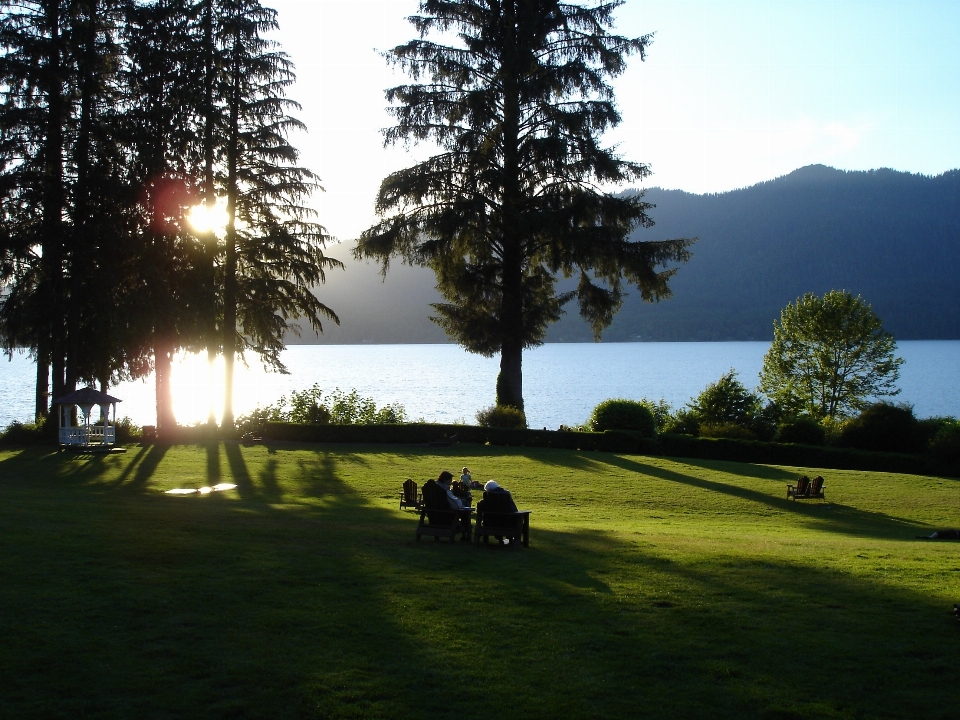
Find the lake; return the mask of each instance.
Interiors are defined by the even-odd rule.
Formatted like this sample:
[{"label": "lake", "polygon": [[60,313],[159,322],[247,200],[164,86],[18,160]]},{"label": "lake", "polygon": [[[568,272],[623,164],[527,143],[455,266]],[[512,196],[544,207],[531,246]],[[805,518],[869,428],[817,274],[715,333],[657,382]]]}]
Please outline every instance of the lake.
[{"label": "lake", "polygon": [[[445,423],[460,421],[473,423],[477,410],[493,404],[499,359],[471,355],[455,345],[391,345],[291,346],[281,355],[291,374],[266,373],[253,357],[249,368],[237,364],[235,411],[238,415],[318,383],[326,392],[338,387],[346,391],[354,388],[380,405],[397,402],[404,406],[410,418]],[[756,383],[768,342],[549,344],[524,353],[524,390],[529,426],[550,428],[582,423],[597,403],[611,397],[664,399],[677,408],[733,367],[743,383],[752,388]],[[897,401],[913,404],[917,416],[960,415],[960,341],[906,341],[898,343],[898,354],[904,358]],[[181,356],[174,370],[175,410],[179,423],[192,424],[206,419],[211,402],[220,408],[222,362],[210,369],[204,356]],[[0,361],[0,428],[15,420],[30,421],[33,405],[34,365],[25,354],[15,353],[9,362]],[[152,380],[123,383],[109,391],[123,400],[117,411],[140,425],[155,423],[155,403]]]}]

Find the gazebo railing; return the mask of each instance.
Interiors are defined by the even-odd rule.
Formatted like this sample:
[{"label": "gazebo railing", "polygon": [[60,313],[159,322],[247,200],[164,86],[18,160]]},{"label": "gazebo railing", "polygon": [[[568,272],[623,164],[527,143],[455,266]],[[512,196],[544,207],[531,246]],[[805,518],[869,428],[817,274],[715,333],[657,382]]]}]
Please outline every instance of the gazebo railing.
[{"label": "gazebo railing", "polygon": [[85,445],[108,444],[115,443],[116,434],[116,430],[115,426],[109,426],[105,428],[102,426],[82,426],[78,427],[61,427],[59,430],[59,442],[63,445]]}]

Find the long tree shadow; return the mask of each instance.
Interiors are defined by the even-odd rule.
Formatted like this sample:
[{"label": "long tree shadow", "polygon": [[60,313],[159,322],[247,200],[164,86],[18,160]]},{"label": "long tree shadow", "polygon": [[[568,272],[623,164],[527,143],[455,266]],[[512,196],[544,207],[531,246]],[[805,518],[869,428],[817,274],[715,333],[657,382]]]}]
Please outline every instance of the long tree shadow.
[{"label": "long tree shadow", "polygon": [[220,443],[217,441],[206,443],[205,447],[206,453],[206,475],[207,483],[211,486],[222,482],[222,475],[220,459]]},{"label": "long tree shadow", "polygon": [[[518,550],[414,540],[415,515],[377,504],[344,479],[337,455],[319,451],[309,459],[280,451],[263,467],[279,482],[307,482],[312,492],[300,502],[277,506],[253,483],[240,447],[226,447],[230,473],[250,484],[241,501],[213,502],[195,496],[152,500],[117,493],[123,512],[107,511],[102,522],[88,509],[71,525],[41,536],[32,558],[6,557],[5,578],[15,578],[17,594],[0,592],[0,607],[13,631],[4,642],[21,664],[15,703],[4,703],[11,714],[64,715],[71,709],[104,716],[251,716],[250,708],[268,708],[275,717],[632,717],[650,707],[658,717],[929,717],[948,716],[960,677],[950,619],[932,594],[822,567],[730,556],[721,544],[709,565],[604,531],[534,529],[531,548]],[[783,682],[797,668],[815,668],[816,683]],[[52,494],[35,498],[36,509],[65,504]],[[686,482],[697,479],[671,472],[669,481]],[[141,464],[156,465],[147,453]]]},{"label": "long tree shadow", "polygon": [[123,486],[127,489],[141,491],[145,490],[150,480],[170,448],[166,445],[152,444],[135,469],[131,480]]},{"label": "long tree shadow", "polygon": [[686,465],[705,469],[722,471],[737,475],[761,479],[774,480],[780,482],[796,480],[797,474],[780,468],[771,466],[728,461],[679,458],[672,458]]},{"label": "long tree shadow", "polygon": [[917,525],[916,521],[873,511],[867,511],[832,502],[828,506],[803,504],[759,491],[678,472],[620,456],[606,456],[604,461],[617,467],[664,480],[719,493],[803,517],[808,523],[820,529],[847,534],[893,539],[912,540]]}]

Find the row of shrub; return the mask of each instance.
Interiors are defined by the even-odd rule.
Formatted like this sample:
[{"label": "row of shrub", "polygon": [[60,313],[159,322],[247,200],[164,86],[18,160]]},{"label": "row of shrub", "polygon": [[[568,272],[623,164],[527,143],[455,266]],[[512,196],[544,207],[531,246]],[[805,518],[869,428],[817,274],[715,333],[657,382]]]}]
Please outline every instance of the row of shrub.
[{"label": "row of shrub", "polygon": [[924,474],[951,474],[960,476],[960,463],[947,464],[930,457],[897,453],[868,451],[852,448],[840,448],[725,438],[704,438],[678,434],[663,434],[652,437],[633,431],[611,430],[596,432],[494,428],[478,426],[431,424],[379,425],[315,425],[284,423],[267,423],[263,430],[264,442],[345,443],[372,443],[426,445],[440,446],[457,442],[519,447],[533,447],[652,455],[842,469],[855,469]]},{"label": "row of shrub", "polygon": [[595,431],[611,429],[633,430],[647,437],[662,434],[690,435],[695,437],[766,441],[875,451],[931,455],[939,463],[948,465],[960,462],[960,422],[950,417],[916,419],[912,407],[882,402],[866,406],[856,417],[836,420],[789,415],[772,403],[765,404],[738,381],[734,372],[730,371],[682,408],[674,412],[665,401],[611,399],[598,404],[584,428]]}]

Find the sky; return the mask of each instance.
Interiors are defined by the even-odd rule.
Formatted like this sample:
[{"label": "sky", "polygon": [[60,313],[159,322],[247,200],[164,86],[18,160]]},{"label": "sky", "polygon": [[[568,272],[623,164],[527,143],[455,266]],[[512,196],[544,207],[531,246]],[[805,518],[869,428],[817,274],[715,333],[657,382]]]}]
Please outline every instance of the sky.
[{"label": "sky", "polygon": [[[885,167],[933,176],[960,166],[960,0],[628,0],[616,13],[616,33],[634,37],[655,33],[645,62],[634,56],[627,71],[613,82],[623,122],[604,137],[626,159],[649,164],[654,173],[644,184],[697,193],[715,193],[753,185],[817,162],[850,171]],[[381,179],[429,154],[430,147],[383,147],[381,129],[391,125],[383,90],[406,81],[403,75],[388,68],[380,53],[415,37],[406,17],[417,12],[418,0],[262,0],[279,12],[280,31],[273,36],[296,64],[298,80],[288,95],[303,106],[297,116],[306,123],[309,133],[294,137],[303,164],[318,175],[325,190],[313,199],[321,221],[336,239],[348,244],[375,221],[374,202]]]}]

